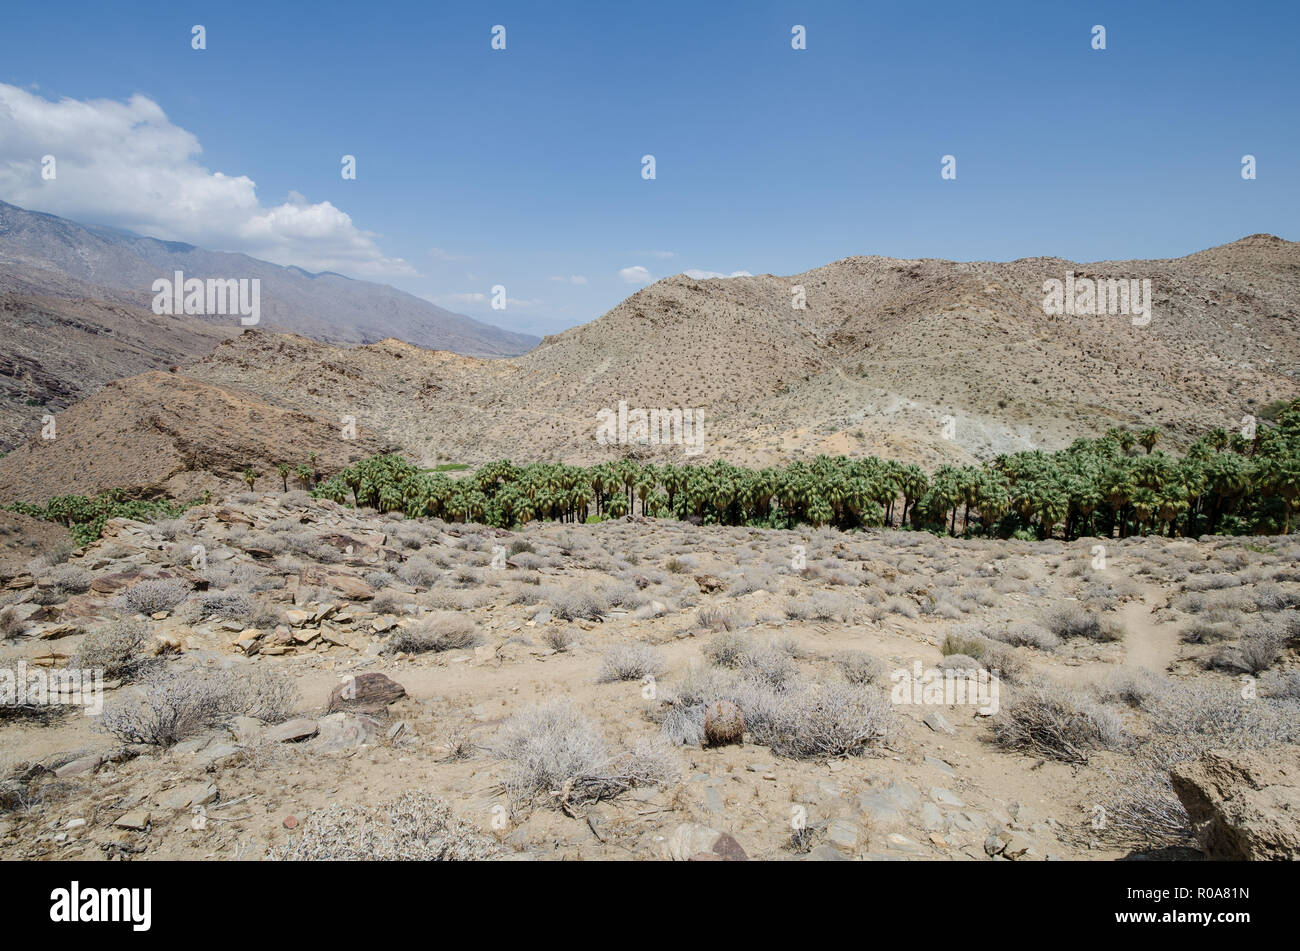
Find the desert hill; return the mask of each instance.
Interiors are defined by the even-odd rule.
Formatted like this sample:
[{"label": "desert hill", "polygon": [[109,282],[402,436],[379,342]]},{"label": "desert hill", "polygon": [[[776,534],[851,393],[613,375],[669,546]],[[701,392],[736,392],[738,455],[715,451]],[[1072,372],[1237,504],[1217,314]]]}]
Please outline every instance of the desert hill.
[{"label": "desert hill", "polygon": [[[1300,390],[1300,245],[1262,234],[1180,259],[1079,264],[1050,257],[989,264],[854,256],[801,274],[704,280],[674,275],[638,292],[596,321],[550,337],[522,357],[489,363],[404,347],[399,358],[390,342],[344,352],[288,338],[246,333],[185,369],[198,379],[252,391],[270,402],[298,409],[352,407],[361,422],[430,461],[440,457],[472,462],[501,457],[592,462],[619,452],[594,442],[595,414],[625,398],[631,407],[705,408],[707,441],[703,455],[760,465],[823,452],[878,455],[933,464],[1037,447],[1055,448],[1112,426],[1164,426],[1174,442],[1213,426],[1237,427],[1242,417]],[[1150,279],[1153,300],[1150,324],[1135,326],[1127,316],[1049,316],[1043,312],[1044,280],[1082,276]],[[807,309],[791,308],[794,285],[805,287]],[[950,441],[942,430],[945,415],[954,417]]]},{"label": "desert hill", "polygon": [[274,468],[278,463],[307,464],[315,452],[319,469],[329,472],[386,447],[363,432],[355,441],[342,439],[339,421],[270,405],[258,399],[171,373],[154,371],[112,383],[56,417],[55,439],[35,437],[0,460],[0,502],[41,501],[61,494],[90,494],[120,486],[144,494],[159,491],[188,499],[209,488],[222,495],[240,489],[239,473],[250,464],[259,474],[260,486],[281,485]]},{"label": "desert hill", "polygon": [[91,394],[110,381],[152,370],[159,370],[194,359],[239,331],[186,316],[156,316],[149,310],[109,301],[0,292],[0,326],[3,330],[3,342],[0,346],[0,451],[7,450],[40,431],[43,415],[60,411]]}]

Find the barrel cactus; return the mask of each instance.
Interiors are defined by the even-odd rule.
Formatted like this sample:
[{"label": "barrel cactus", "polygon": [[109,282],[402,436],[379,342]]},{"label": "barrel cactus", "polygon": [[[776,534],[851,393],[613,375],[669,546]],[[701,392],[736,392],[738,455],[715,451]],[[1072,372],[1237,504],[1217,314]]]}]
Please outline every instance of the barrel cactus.
[{"label": "barrel cactus", "polygon": [[704,728],[704,738],[706,746],[718,746],[732,744],[742,744],[745,726],[743,714],[737,704],[729,700],[718,700],[708,704],[705,711]]}]

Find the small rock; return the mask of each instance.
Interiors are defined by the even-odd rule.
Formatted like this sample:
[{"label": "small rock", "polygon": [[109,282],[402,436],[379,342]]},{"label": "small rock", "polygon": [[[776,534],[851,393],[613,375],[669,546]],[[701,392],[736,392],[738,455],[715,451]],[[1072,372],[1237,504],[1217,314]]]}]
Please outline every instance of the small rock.
[{"label": "small rock", "polygon": [[851,852],[857,848],[859,840],[859,830],[855,823],[848,819],[842,817],[831,820],[826,829],[826,837],[829,844],[844,851]]},{"label": "small rock", "polygon": [[956,735],[956,729],[942,714],[937,711],[932,711],[923,717],[923,723],[933,731],[939,733],[950,735]]},{"label": "small rock", "polygon": [[668,858],[677,861],[685,861],[695,854],[702,852],[710,852],[721,833],[719,831],[697,823],[683,823],[677,827],[664,843]]},{"label": "small rock", "polygon": [[92,773],[102,764],[104,757],[100,754],[91,754],[73,760],[54,770],[55,776],[60,779]]},{"label": "small rock", "polygon": [[217,798],[218,792],[216,784],[210,783],[193,783],[180,786],[159,794],[155,801],[159,808],[172,811],[188,809],[194,806],[206,805]]},{"label": "small rock", "polygon": [[748,855],[740,844],[728,832],[720,834],[711,849],[712,853],[727,861],[748,861]]},{"label": "small rock", "polygon": [[325,754],[343,751],[374,743],[378,732],[376,721],[370,717],[343,712],[328,714],[319,721],[319,736],[310,744],[314,752]]},{"label": "small rock", "polygon": [[319,728],[316,720],[308,717],[300,717],[285,722],[269,729],[265,736],[267,743],[299,742],[317,735]]},{"label": "small rock", "polygon": [[115,827],[136,831],[144,831],[149,827],[150,815],[147,810],[137,809],[128,812],[117,819],[114,823]]}]

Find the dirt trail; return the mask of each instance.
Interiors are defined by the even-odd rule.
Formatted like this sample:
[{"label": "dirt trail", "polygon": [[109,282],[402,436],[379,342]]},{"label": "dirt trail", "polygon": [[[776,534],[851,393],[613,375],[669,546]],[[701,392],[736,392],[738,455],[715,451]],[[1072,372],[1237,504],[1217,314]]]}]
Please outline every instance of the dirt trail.
[{"label": "dirt trail", "polygon": [[1124,642],[1125,649],[1122,666],[1129,668],[1143,667],[1157,673],[1165,673],[1172,663],[1178,659],[1180,646],[1178,629],[1175,625],[1158,623],[1152,617],[1152,606],[1160,600],[1160,588],[1149,586],[1143,591],[1142,599],[1122,606],[1118,612],[1127,633]]}]

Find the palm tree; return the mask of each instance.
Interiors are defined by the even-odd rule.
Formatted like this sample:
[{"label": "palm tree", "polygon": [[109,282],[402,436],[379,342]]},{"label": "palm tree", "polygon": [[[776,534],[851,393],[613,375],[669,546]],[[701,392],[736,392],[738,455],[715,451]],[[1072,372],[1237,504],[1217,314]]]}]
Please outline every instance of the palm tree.
[{"label": "palm tree", "polygon": [[1137,438],[1138,443],[1142,445],[1148,454],[1152,453],[1153,448],[1161,437],[1161,431],[1155,427],[1148,427],[1140,432]]},{"label": "palm tree", "polygon": [[287,480],[291,470],[289,464],[285,462],[282,462],[277,465],[277,473],[281,476],[283,489],[286,493],[288,491],[287,486]]},{"label": "palm tree", "polygon": [[241,472],[241,477],[247,484],[250,491],[252,490],[258,474],[250,465]]}]

